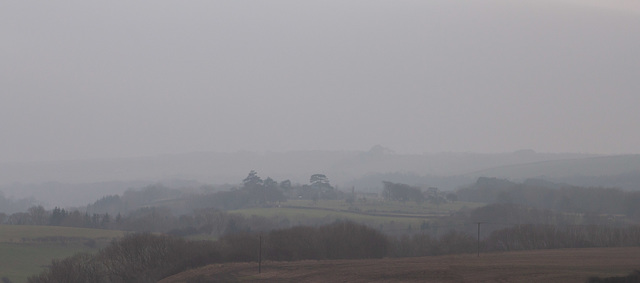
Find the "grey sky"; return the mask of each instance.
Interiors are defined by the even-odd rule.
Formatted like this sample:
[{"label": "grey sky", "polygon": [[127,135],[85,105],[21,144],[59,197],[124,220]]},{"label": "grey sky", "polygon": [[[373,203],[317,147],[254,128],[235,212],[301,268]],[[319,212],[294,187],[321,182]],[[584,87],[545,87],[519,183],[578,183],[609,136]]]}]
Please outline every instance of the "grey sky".
[{"label": "grey sky", "polygon": [[322,1],[107,1],[1,1],[0,6],[0,131],[0,161],[22,161],[134,156],[200,151],[276,151],[318,149],[343,150],[365,150],[378,143],[403,154],[447,151],[502,152],[527,148],[549,152],[640,153],[640,111],[640,8],[631,1],[585,1],[585,6],[574,1],[423,1]]}]

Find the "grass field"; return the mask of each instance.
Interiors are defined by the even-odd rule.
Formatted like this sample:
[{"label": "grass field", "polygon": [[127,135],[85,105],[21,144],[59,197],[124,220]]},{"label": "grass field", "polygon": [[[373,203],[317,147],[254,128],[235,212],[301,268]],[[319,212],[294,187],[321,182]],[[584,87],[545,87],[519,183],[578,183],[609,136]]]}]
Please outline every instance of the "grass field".
[{"label": "grass field", "polygon": [[245,263],[215,264],[177,274],[159,282],[163,283],[208,282],[213,279],[223,279],[227,282],[445,282],[515,282],[584,283],[589,277],[596,276],[600,277],[623,276],[640,268],[640,247],[629,247],[625,248],[606,248],[545,250],[482,254],[478,257],[474,254],[410,258],[396,258],[353,260],[302,261],[294,262],[265,262],[262,266],[262,273],[258,274],[257,263]]},{"label": "grass field", "polygon": [[276,217],[274,216],[286,217],[292,225],[314,223],[315,219],[321,222],[331,222],[335,220],[351,220],[355,222],[362,223],[375,227],[385,229],[401,229],[410,227],[419,228],[423,221],[428,221],[427,217],[421,218],[368,215],[354,212],[325,210],[324,209],[304,208],[277,207],[271,208],[255,208],[230,211],[232,213],[238,213],[246,216],[257,215],[267,217]]},{"label": "grass field", "polygon": [[[293,224],[324,223],[336,220],[350,220],[372,226],[386,232],[397,232],[418,231],[423,223],[435,218],[466,208],[476,208],[484,204],[457,202],[437,205],[428,203],[420,204],[413,202],[385,202],[378,200],[359,201],[353,204],[349,204],[344,201],[330,200],[320,200],[316,202],[305,200],[290,200],[277,207],[255,208],[230,211],[248,216],[257,215],[269,217],[276,216],[286,217]],[[0,278],[5,277],[16,283],[25,282],[27,277],[37,274],[49,265],[54,258],[64,258],[80,252],[95,252],[100,248],[106,246],[112,239],[121,237],[125,234],[119,231],[49,226],[4,225],[0,225]],[[199,240],[214,240],[216,239],[202,234],[189,238]]]},{"label": "grass field", "polygon": [[411,202],[387,201],[379,200],[357,201],[352,204],[347,203],[343,200],[319,200],[315,203],[309,200],[289,200],[283,205],[290,206],[299,206],[317,208],[322,208],[338,210],[355,210],[363,213],[376,214],[384,213],[385,214],[408,214],[425,215],[429,216],[447,214],[458,211],[462,209],[473,209],[485,205],[484,203],[460,202],[454,202],[439,204],[435,204],[426,202],[419,204],[415,202]]},{"label": "grass field", "polygon": [[257,215],[267,217],[279,216],[289,219],[290,223],[295,224],[313,223],[313,220],[321,220],[328,222],[335,220],[349,220],[366,224],[386,232],[405,232],[410,230],[418,231],[422,224],[436,218],[464,209],[470,209],[479,207],[485,204],[480,203],[458,202],[437,205],[428,203],[420,204],[413,202],[390,202],[376,201],[360,202],[350,205],[344,201],[332,200],[320,200],[316,202],[308,200],[289,200],[278,207],[252,208],[248,209],[232,210],[231,213],[238,213],[246,216]]},{"label": "grass field", "polygon": [[6,277],[15,283],[26,282],[27,277],[37,274],[50,264],[52,259],[67,257],[79,252],[95,252],[116,238],[122,237],[124,233],[120,231],[50,226],[4,225],[0,225],[0,278]]}]

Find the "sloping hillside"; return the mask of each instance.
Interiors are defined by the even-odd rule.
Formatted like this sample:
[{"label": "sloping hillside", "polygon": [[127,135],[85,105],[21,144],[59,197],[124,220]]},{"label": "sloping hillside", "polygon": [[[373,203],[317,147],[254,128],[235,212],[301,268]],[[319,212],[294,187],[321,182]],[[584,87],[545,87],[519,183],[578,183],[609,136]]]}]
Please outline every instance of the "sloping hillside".
[{"label": "sloping hillside", "polygon": [[464,175],[471,178],[484,177],[492,177],[516,180],[523,180],[529,178],[536,178],[566,183],[573,185],[584,186],[593,186],[616,187],[633,190],[640,189],[640,155],[618,155],[614,156],[603,156],[571,159],[559,160],[554,160],[502,166],[484,170],[475,171]]},{"label": "sloping hillside", "polygon": [[431,257],[393,259],[361,260],[306,261],[294,262],[263,262],[262,273],[258,274],[258,263],[216,264],[178,274],[160,281],[162,283],[198,282],[232,282],[236,281],[249,282],[578,282],[582,283],[592,276],[606,277],[626,275],[640,266],[640,248],[612,248],[549,250],[485,254],[478,256],[474,254]]},{"label": "sloping hillside", "polygon": [[[467,172],[502,166],[535,162],[573,158],[584,158],[590,155],[523,152],[492,154],[458,153],[420,154],[398,154],[377,145],[368,151],[303,151],[260,153],[245,152],[229,153],[200,152],[194,153],[134,158],[81,160],[32,163],[0,163],[0,189],[5,195],[20,198],[34,197],[38,200],[61,206],[71,206],[91,202],[103,196],[111,194],[120,194],[129,188],[141,187],[145,185],[160,182],[165,183],[180,180],[210,184],[238,184],[250,170],[255,170],[262,176],[267,176],[279,181],[288,179],[295,183],[306,184],[310,175],[317,173],[327,174],[333,184],[343,187],[372,188],[380,186],[379,178],[373,178],[373,182],[361,178],[366,175],[404,172],[422,179],[425,175],[440,177],[436,183],[432,178],[416,182],[437,186],[451,188],[474,181],[467,179],[460,181],[456,179],[450,180],[442,177],[457,175]],[[402,177],[385,180],[414,184],[410,178]]]}]

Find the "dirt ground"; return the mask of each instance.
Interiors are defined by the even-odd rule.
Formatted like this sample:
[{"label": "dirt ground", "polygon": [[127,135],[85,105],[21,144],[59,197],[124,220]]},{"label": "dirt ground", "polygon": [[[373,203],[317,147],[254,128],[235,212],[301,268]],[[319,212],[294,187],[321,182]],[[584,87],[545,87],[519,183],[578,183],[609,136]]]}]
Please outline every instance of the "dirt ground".
[{"label": "dirt ground", "polygon": [[285,262],[263,262],[262,272],[258,275],[258,263],[249,263],[215,264],[185,272],[163,279],[160,283],[197,282],[378,282],[584,282],[591,276],[605,277],[626,275],[632,271],[640,269],[640,247],[619,248],[565,249],[479,254],[473,254],[410,258],[391,258],[367,260],[336,260]]}]

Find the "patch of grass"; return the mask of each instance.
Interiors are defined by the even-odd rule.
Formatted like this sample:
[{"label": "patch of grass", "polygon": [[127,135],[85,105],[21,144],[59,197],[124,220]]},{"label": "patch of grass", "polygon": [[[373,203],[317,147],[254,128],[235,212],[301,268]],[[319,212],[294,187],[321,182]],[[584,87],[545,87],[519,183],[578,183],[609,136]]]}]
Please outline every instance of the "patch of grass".
[{"label": "patch of grass", "polygon": [[9,243],[17,243],[26,241],[30,241],[42,238],[53,237],[81,238],[94,239],[109,239],[122,237],[125,234],[122,231],[68,227],[52,226],[11,225],[0,225],[0,242]]},{"label": "patch of grass", "polygon": [[50,264],[52,259],[68,257],[79,252],[95,252],[98,248],[91,248],[79,243],[63,245],[57,244],[27,244],[5,243],[0,243],[0,273],[3,277],[7,277],[13,282],[25,282],[28,277],[37,274],[42,271]]},{"label": "patch of grass", "polygon": [[268,217],[275,217],[277,216],[287,218],[293,224],[305,224],[317,222],[326,223],[336,220],[350,220],[358,223],[362,223],[382,230],[386,232],[392,232],[401,230],[414,229],[419,229],[423,221],[428,221],[429,218],[417,218],[394,216],[383,216],[369,215],[351,212],[326,210],[322,209],[314,209],[279,207],[273,207],[271,208],[255,208],[230,211],[232,213],[238,213],[246,216],[257,215]]},{"label": "patch of grass", "polygon": [[279,216],[288,218],[294,223],[296,219],[303,218],[313,218],[320,219],[324,218],[337,219],[341,219],[346,218],[351,219],[366,220],[375,219],[381,217],[350,212],[329,210],[318,208],[309,207],[309,208],[276,207],[269,207],[267,208],[255,208],[243,209],[228,211],[231,213],[238,213],[246,216],[257,215],[267,217],[272,217]]},{"label": "patch of grass", "polygon": [[459,202],[440,204],[405,202],[374,200],[360,201],[350,204],[343,200],[319,200],[315,202],[308,200],[289,200],[278,207],[256,208],[243,209],[230,211],[232,213],[238,213],[246,216],[257,215],[268,217],[281,217],[289,219],[291,224],[305,224],[317,222],[325,223],[337,220],[348,220],[365,224],[383,231],[392,233],[396,232],[419,231],[424,223],[460,210],[476,208],[486,204],[481,203]]},{"label": "patch of grass", "polygon": [[448,214],[466,208],[473,209],[485,205],[484,203],[464,202],[453,202],[440,204],[436,204],[425,202],[419,204],[415,202],[383,201],[382,200],[373,199],[365,201],[360,200],[356,201],[352,204],[348,204],[345,200],[319,200],[315,202],[308,200],[289,200],[283,205],[288,206],[295,206],[315,208],[320,208],[338,210],[353,210],[365,213],[390,213],[407,214],[430,215],[437,215]]},{"label": "patch of grass", "polygon": [[63,258],[82,252],[97,252],[99,248],[106,246],[113,239],[122,237],[125,233],[120,231],[93,229],[47,226],[4,225],[0,225],[0,276],[9,278],[13,283],[25,282],[28,277],[40,273],[50,264],[52,259]]}]

